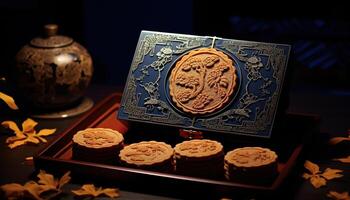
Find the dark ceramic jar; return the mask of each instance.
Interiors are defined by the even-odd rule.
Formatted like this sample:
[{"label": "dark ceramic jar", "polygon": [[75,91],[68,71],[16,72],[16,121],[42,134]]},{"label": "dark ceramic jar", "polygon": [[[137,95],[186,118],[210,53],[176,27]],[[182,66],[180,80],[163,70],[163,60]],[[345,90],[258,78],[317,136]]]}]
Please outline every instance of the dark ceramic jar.
[{"label": "dark ceramic jar", "polygon": [[69,37],[56,35],[58,29],[57,25],[50,24],[45,26],[45,37],[40,37],[32,39],[29,44],[25,45],[18,53],[16,57],[16,66],[13,74],[17,92],[23,97],[25,101],[38,108],[47,109],[58,109],[72,104],[81,98],[89,84],[93,74],[93,69],[91,57],[85,48]]}]

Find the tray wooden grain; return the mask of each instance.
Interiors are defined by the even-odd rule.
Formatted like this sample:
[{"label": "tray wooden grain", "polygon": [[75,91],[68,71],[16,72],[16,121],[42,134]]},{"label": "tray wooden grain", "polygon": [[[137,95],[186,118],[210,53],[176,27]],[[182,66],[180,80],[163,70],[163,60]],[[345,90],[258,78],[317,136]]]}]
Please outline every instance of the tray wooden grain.
[{"label": "tray wooden grain", "polygon": [[133,185],[133,189],[148,190],[149,186],[158,191],[160,187],[166,193],[172,192],[173,188],[184,193],[194,193],[199,190],[201,194],[210,193],[226,194],[230,195],[238,193],[248,193],[254,190],[254,194],[264,194],[276,191],[292,171],[301,155],[301,153],[305,145],[305,137],[309,136],[317,121],[317,117],[308,115],[292,114],[287,115],[287,119],[282,121],[280,127],[275,129],[277,136],[268,140],[254,140],[251,138],[241,138],[212,133],[205,134],[204,137],[215,139],[223,143],[226,151],[236,147],[251,145],[268,147],[276,151],[280,159],[278,164],[279,174],[271,183],[266,184],[246,184],[228,181],[223,178],[213,179],[208,179],[196,177],[178,175],[174,173],[165,173],[136,169],[114,165],[110,165],[81,161],[72,159],[72,144],[71,140],[73,136],[77,131],[91,127],[101,127],[114,129],[124,134],[126,143],[130,143],[149,139],[160,140],[170,143],[173,147],[178,142],[184,139],[179,136],[177,129],[166,127],[150,127],[149,125],[137,124],[130,124],[125,121],[118,120],[116,116],[119,106],[121,95],[120,93],[114,93],[104,99],[78,121],[70,127],[36,156],[34,157],[34,161],[36,169],[43,169],[64,172],[70,170],[73,175],[84,177],[99,178],[108,182],[112,181],[121,184]]}]

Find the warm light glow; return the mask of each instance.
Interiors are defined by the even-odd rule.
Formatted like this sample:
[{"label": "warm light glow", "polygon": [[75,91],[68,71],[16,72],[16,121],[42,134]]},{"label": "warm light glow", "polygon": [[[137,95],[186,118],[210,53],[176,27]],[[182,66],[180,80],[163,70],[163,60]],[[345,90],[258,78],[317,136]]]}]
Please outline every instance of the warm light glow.
[{"label": "warm light glow", "polygon": [[69,64],[70,63],[76,60],[76,56],[73,54],[61,54],[55,57],[55,63],[59,65]]}]

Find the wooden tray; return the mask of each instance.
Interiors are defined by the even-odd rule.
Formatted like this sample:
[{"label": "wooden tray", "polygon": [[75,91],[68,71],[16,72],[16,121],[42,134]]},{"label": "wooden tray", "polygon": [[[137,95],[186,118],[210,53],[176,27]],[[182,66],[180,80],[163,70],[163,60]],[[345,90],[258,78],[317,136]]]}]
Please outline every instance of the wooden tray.
[{"label": "wooden tray", "polygon": [[278,122],[281,126],[275,128],[276,136],[269,139],[258,139],[234,137],[230,135],[210,133],[205,133],[203,137],[214,139],[223,143],[226,151],[243,146],[261,146],[270,148],[276,151],[279,156],[279,161],[278,165],[279,173],[277,177],[270,183],[260,184],[245,184],[227,181],[223,178],[213,179],[209,179],[179,175],[171,173],[163,173],[110,165],[79,161],[72,159],[72,144],[71,140],[73,136],[77,131],[91,127],[101,127],[114,129],[124,134],[126,143],[136,142],[146,140],[152,140],[165,141],[173,146],[184,139],[178,135],[179,130],[167,127],[145,125],[141,124],[129,124],[116,118],[116,112],[118,111],[121,94],[116,93],[109,96],[103,100],[77,122],[70,127],[55,140],[38,154],[34,159],[36,169],[45,169],[51,171],[55,171],[64,172],[70,170],[72,174],[81,177],[99,178],[110,183],[112,182],[127,186],[134,185],[130,188],[143,191],[152,189],[156,191],[162,190],[166,194],[173,194],[173,188],[176,188],[176,195],[185,194],[206,195],[206,193],[224,195],[234,195],[254,191],[254,194],[264,194],[276,191],[291,172],[298,160],[305,145],[305,138],[308,137],[315,127],[317,121],[317,117],[308,115],[288,114],[285,120]]}]

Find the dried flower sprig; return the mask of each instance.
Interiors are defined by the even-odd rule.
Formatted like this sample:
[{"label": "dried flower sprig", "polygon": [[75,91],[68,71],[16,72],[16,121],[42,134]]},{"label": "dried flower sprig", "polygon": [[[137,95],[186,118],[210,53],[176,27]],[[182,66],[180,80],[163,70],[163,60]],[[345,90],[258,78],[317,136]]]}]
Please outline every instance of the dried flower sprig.
[{"label": "dried flower sprig", "polygon": [[339,143],[345,141],[349,141],[350,143],[350,130],[348,133],[348,137],[334,137],[329,140],[329,144],[334,145],[338,144]]},{"label": "dried flower sprig", "polygon": [[326,168],[326,169],[322,174],[321,172],[318,165],[307,160],[304,164],[304,167],[312,174],[306,173],[305,173],[301,176],[306,179],[310,179],[310,183],[316,188],[326,185],[327,181],[332,179],[342,177],[343,175],[338,173],[344,172],[342,170],[336,169]]},{"label": "dried flower sprig", "polygon": [[328,192],[327,197],[329,197],[336,200],[350,200],[350,197],[348,192],[339,193],[335,191],[329,191],[329,194]]},{"label": "dried flower sprig", "polygon": [[38,132],[36,132],[34,128],[38,123],[33,120],[29,118],[23,122],[22,125],[22,130],[19,129],[15,122],[11,121],[5,121],[1,123],[4,127],[8,128],[14,131],[15,135],[16,136],[7,137],[6,142],[11,149],[27,143],[32,143],[37,144],[41,142],[47,142],[47,140],[42,136],[47,136],[52,134],[57,130],[55,129],[43,129]]},{"label": "dried flower sprig", "polygon": [[62,193],[62,187],[66,184],[71,180],[70,171],[66,173],[59,179],[55,179],[54,176],[41,170],[37,176],[39,178],[38,182],[33,181],[29,181],[23,185],[17,183],[13,183],[7,184],[0,186],[0,189],[4,192],[3,197],[7,199],[30,199],[43,200],[43,194],[48,192],[52,193],[49,197],[54,197]]},{"label": "dried flower sprig", "polygon": [[119,197],[120,196],[119,191],[117,188],[106,188],[104,189],[100,187],[96,187],[92,184],[86,184],[77,190],[72,190],[73,193],[78,196],[95,197],[101,196],[105,196],[113,198]]},{"label": "dried flower sprig", "polygon": [[338,161],[345,163],[350,163],[350,156],[343,158],[332,159]]}]

